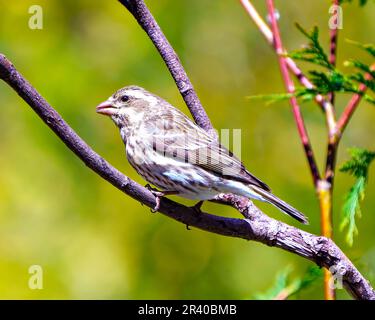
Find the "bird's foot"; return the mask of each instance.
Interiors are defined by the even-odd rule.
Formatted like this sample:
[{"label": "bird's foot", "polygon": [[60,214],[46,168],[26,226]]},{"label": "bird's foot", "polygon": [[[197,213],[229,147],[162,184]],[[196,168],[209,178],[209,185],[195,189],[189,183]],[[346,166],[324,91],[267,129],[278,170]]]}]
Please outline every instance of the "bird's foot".
[{"label": "bird's foot", "polygon": [[149,184],[146,184],[145,187],[146,188],[155,196],[155,199],[156,203],[153,209],[150,209],[151,212],[154,213],[158,211],[160,207],[160,200],[165,194],[164,192],[160,191],[157,189],[153,187]]},{"label": "bird's foot", "polygon": [[153,209],[150,209],[151,212],[154,213],[158,211],[159,211],[161,198],[167,195],[171,195],[178,194],[178,192],[176,191],[160,191],[157,189],[148,184],[146,184],[145,187],[146,188],[155,196],[155,199],[156,203]]},{"label": "bird's foot", "polygon": [[165,193],[158,191],[151,191],[155,197],[156,204],[155,205],[153,209],[151,209],[149,210],[153,213],[157,213],[155,212],[159,211],[160,207],[161,198],[165,196]]}]

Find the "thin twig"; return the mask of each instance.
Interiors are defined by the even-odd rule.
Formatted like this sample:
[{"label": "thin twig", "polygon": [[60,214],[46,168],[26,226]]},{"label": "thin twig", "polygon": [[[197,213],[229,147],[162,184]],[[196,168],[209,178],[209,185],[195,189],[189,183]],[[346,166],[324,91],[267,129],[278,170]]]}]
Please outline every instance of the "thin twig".
[{"label": "thin twig", "polygon": [[198,97],[188,76],[183,67],[177,54],[165,36],[143,0],[119,0],[120,3],[124,5],[135,18],[140,26],[143,28],[159,52],[174,79],[180,93],[194,118],[195,122],[201,127],[215,136],[215,132],[209,118]]},{"label": "thin twig", "polygon": [[[338,32],[338,28],[336,27],[334,27],[330,29],[330,45],[329,62],[333,65],[335,66],[336,64],[336,54],[337,50]],[[338,7],[339,5],[340,0],[332,0],[332,5]],[[335,18],[338,19],[340,18]]]},{"label": "thin twig", "polygon": [[[316,163],[314,154],[307,131],[305,126],[303,117],[299,106],[296,97],[292,94],[290,101],[300,137],[302,142],[309,165],[315,187],[320,179],[319,170]],[[285,53],[283,47],[275,14],[274,6],[272,1],[267,1],[268,9],[272,28],[272,32],[274,37],[274,44],[276,52],[278,56],[281,71],[287,92],[293,94],[295,91],[294,83],[289,74],[288,68],[286,62]]]},{"label": "thin twig", "polygon": [[[271,218],[263,213],[248,200],[234,195],[220,195],[217,200],[231,205],[248,219],[242,219],[228,218],[205,213],[197,215],[194,209],[182,205],[165,198],[161,199],[160,212],[167,216],[185,224],[210,232],[222,235],[260,242],[269,246],[274,246],[301,256],[335,272],[339,271],[346,289],[357,299],[368,299],[375,300],[375,292],[369,283],[360,273],[340,249],[329,239],[311,234]],[[21,98],[37,113],[42,120],[64,143],[71,150],[91,169],[114,186],[129,196],[151,208],[155,207],[155,198],[151,192],[121,173],[88,146],[77,134],[48,103],[15,68],[5,56],[0,54],[0,78],[16,91]]]},{"label": "thin twig", "polygon": [[[345,108],[341,116],[338,121],[337,128],[337,130],[340,134],[341,135],[345,129],[361,100],[362,96],[361,94],[354,94],[349,102]],[[363,94],[365,92],[367,88],[365,84],[360,84],[359,89]]]},{"label": "thin twig", "polygon": [[[338,27],[334,27],[330,29],[330,47],[329,58],[329,62],[334,66],[336,65],[336,61],[338,34]],[[331,103],[334,108],[334,104],[335,96],[334,92],[330,92],[328,95],[328,99]],[[338,7],[339,5],[339,0],[332,0],[332,5]],[[336,19],[340,19],[337,16]]]},{"label": "thin twig", "polygon": [[328,140],[327,149],[326,162],[325,171],[325,175],[324,179],[330,184],[331,188],[333,187],[335,171],[337,156],[338,149],[338,145],[339,141],[338,142],[337,137],[334,133],[334,135],[329,135]]},{"label": "thin twig", "polygon": [[249,0],[240,0],[240,2],[243,7],[248,14],[269,43],[273,46],[273,34],[272,32],[264,20],[259,14],[256,9]]},{"label": "thin twig", "polygon": [[[363,96],[367,89],[366,85],[362,83],[359,87],[359,92],[360,90],[361,94],[354,94],[351,99],[348,103],[338,121],[337,126],[337,132],[338,138],[341,137],[341,136],[344,131],[354,112],[358,106]],[[366,80],[371,80],[372,76],[368,73],[364,75]],[[375,64],[373,64],[370,68],[373,72],[375,69]]]}]

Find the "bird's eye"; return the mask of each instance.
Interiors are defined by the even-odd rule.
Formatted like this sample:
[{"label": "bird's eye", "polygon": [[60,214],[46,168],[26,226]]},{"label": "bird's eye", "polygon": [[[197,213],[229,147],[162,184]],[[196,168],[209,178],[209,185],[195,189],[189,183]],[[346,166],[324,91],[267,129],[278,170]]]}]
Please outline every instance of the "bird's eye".
[{"label": "bird's eye", "polygon": [[124,95],[120,98],[122,102],[127,102],[129,100],[129,96],[125,95]]}]

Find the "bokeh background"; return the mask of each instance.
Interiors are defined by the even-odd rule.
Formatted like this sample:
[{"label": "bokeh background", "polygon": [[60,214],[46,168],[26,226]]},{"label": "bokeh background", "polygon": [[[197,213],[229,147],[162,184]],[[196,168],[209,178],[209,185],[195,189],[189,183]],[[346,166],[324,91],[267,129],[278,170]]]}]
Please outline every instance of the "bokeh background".
[{"label": "bokeh background", "polygon": [[[311,263],[292,254],[257,243],[224,237],[194,229],[188,232],[184,226],[160,214],[151,214],[148,209],[126,196],[89,170],[58,140],[29,107],[7,85],[0,83],[0,298],[97,299],[180,299],[207,298],[250,299],[272,287],[278,273],[292,266],[292,279],[302,276]],[[68,0],[8,1],[0,0],[0,51],[11,59],[19,70],[93,148],[128,176],[144,184],[125,160],[124,148],[117,130],[110,120],[96,114],[94,107],[123,85],[136,84],[158,94],[188,113],[171,77],[152,44],[130,14],[116,1]],[[213,1],[209,0],[148,0],[148,5],[180,57],[204,105],[216,128],[242,128],[242,159],[249,169],[272,187],[275,193],[310,216],[311,225],[302,228],[319,234],[319,211],[308,170],[289,105],[285,102],[268,106],[262,101],[247,99],[251,95],[283,92],[283,85],[274,53],[236,0]],[[343,174],[337,173],[334,208],[335,240],[369,279],[375,281],[375,241],[373,235],[375,227],[375,170],[372,168],[361,220],[357,223],[360,232],[352,248],[348,247],[338,227],[343,196],[354,180]],[[290,50],[300,47],[305,40],[293,25],[297,22],[308,28],[319,25],[323,45],[328,43],[328,1],[290,1],[276,1],[281,17],[280,24],[285,46]],[[375,6],[371,3],[362,9],[355,4],[344,6],[344,28],[340,34],[338,64],[351,57],[358,57],[370,62],[368,57],[344,40],[351,39],[366,43],[372,42],[375,29]],[[362,103],[343,138],[338,161],[340,165],[347,157],[346,148],[356,146],[374,150],[374,135],[375,107]],[[303,104],[303,110],[319,162],[323,162],[325,150],[325,125],[323,115],[314,103]],[[35,264],[42,266],[44,273],[43,290],[30,290],[28,286],[28,267]],[[34,4],[42,5],[44,22],[42,31],[28,29],[29,7]],[[322,284],[318,282],[294,298],[322,299]],[[205,204],[205,210],[227,216],[238,217],[238,213],[232,209],[213,204]],[[293,225],[292,220],[269,206],[257,203],[270,215]],[[338,110],[342,110],[349,96],[338,98]],[[253,2],[265,16],[264,0]],[[350,298],[342,289],[337,293],[340,299]]]}]

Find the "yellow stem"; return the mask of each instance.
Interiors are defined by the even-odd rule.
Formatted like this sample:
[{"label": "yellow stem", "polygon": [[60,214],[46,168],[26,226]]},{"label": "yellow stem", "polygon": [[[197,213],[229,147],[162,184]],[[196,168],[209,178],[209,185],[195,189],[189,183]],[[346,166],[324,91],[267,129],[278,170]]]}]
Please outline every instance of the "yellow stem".
[{"label": "yellow stem", "polygon": [[[332,191],[331,184],[324,180],[320,180],[318,186],[317,190],[319,199],[321,216],[321,229],[322,235],[328,238],[333,238],[332,215]],[[335,289],[332,287],[333,281],[332,275],[329,270],[325,269],[324,272],[324,296],[325,300],[335,300]]]}]

